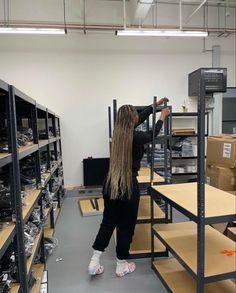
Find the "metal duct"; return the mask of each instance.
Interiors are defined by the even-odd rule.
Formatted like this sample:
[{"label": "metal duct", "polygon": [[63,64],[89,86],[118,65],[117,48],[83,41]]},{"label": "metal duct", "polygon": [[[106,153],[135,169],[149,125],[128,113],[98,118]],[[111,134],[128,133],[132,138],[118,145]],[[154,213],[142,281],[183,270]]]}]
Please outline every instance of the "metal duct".
[{"label": "metal duct", "polygon": [[134,19],[144,20],[148,14],[152,6],[154,1],[152,0],[142,0],[136,1],[138,0],[133,0],[131,1],[134,13],[133,15]]}]

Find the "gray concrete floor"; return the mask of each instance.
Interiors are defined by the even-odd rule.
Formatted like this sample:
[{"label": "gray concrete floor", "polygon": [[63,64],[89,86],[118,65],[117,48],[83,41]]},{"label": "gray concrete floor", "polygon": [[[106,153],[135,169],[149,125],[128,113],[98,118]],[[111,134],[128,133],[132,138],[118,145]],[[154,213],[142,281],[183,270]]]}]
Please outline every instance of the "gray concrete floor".
[{"label": "gray concrete floor", "polygon": [[[166,293],[166,290],[150,267],[150,259],[135,260],[138,269],[132,274],[126,276],[120,279],[115,276],[115,250],[112,238],[108,248],[102,256],[102,263],[105,267],[105,271],[103,275],[90,278],[86,272],[92,251],[91,246],[98,230],[101,220],[101,216],[82,217],[77,204],[78,198],[74,197],[67,197],[64,202],[61,213],[57,222],[55,236],[59,241],[59,245],[53,255],[51,255],[47,263],[47,268],[49,272],[49,293],[106,293],[111,292],[116,293],[120,292],[139,293]],[[63,258],[62,262],[56,262],[56,258]]]}]

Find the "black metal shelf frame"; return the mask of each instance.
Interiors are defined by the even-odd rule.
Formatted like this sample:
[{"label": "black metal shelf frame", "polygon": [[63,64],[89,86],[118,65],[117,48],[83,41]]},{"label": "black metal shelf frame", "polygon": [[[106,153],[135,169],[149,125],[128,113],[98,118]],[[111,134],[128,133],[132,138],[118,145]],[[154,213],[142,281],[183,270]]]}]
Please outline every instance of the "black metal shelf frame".
[{"label": "black metal shelf frame", "polygon": [[172,173],[172,176],[189,176],[194,175],[192,176],[199,174],[196,172],[188,172],[184,173]]},{"label": "black metal shelf frame", "polygon": [[[24,224],[28,219],[37,203],[42,207],[42,201],[41,192],[42,188],[41,183],[40,160],[39,152],[42,147],[46,147],[50,153],[50,144],[54,148],[55,156],[55,161],[60,161],[60,167],[63,168],[60,126],[60,118],[55,113],[36,103],[37,102],[14,87],[0,80],[0,99],[4,99],[7,125],[8,140],[9,154],[1,154],[0,159],[0,168],[9,164],[11,199],[12,197],[13,217],[15,220],[15,225],[12,230],[2,244],[0,251],[0,259],[4,254],[9,246],[13,241],[18,265],[18,273],[19,279],[17,280],[20,284],[20,293],[29,293],[28,282],[29,275],[27,274],[26,263],[26,259],[24,245]],[[36,171],[36,181],[39,192],[28,212],[23,219],[23,212],[21,198],[20,167],[21,160],[30,155],[33,155],[35,159]],[[23,118],[27,119],[29,127],[33,128],[33,145],[22,148],[18,148],[17,135],[17,126],[22,124]],[[47,129],[47,139],[44,141],[39,141],[38,128],[38,111],[45,112],[45,118]],[[58,135],[54,138],[49,138],[48,117],[49,115],[55,132],[55,121],[57,118]],[[44,233],[42,232],[36,250],[41,249],[41,262],[45,264],[44,241]],[[52,166],[49,160],[50,173],[49,184],[50,186],[50,180],[54,174],[59,177],[58,168],[59,164]],[[57,193],[59,194],[64,182],[63,174],[62,172]],[[62,199],[59,195],[58,200],[58,206],[62,205]],[[50,214],[53,211],[51,208]],[[54,229],[54,222],[52,225]]]},{"label": "black metal shelf frame", "polygon": [[35,254],[33,255],[33,259],[29,269],[27,273],[28,277],[32,271],[33,267],[33,263],[37,255],[37,252],[41,244],[41,242],[43,239],[43,229],[41,229],[39,233],[40,237],[39,235],[39,240],[37,244]]},{"label": "black metal shelf frame", "polygon": [[2,257],[5,253],[10,244],[12,243],[16,234],[16,228],[14,227],[12,231],[8,237],[4,242],[3,245],[0,250],[0,260]]},{"label": "black metal shelf frame", "polygon": [[[151,193],[154,199],[156,199],[161,198],[171,206],[172,206],[183,214],[191,220],[195,222],[195,223],[199,223],[199,217],[188,210],[184,208],[178,204],[174,201],[171,200],[163,194],[153,189],[152,189]],[[206,226],[207,225],[219,223],[228,222],[229,221],[235,221],[236,219],[236,215],[234,214],[231,215],[214,217],[208,217],[203,220]]]},{"label": "black metal shelf frame", "polygon": [[12,164],[12,155],[10,154],[6,154],[6,156],[2,158],[0,158],[0,168],[5,166],[6,165],[10,164],[11,162]]},{"label": "black metal shelf frame", "polygon": [[[173,138],[177,138],[178,137],[180,138],[187,137],[185,138],[190,137],[198,137],[198,135],[196,134],[187,135],[183,134],[184,135],[172,135]],[[205,134],[205,137],[208,137],[208,134]]]},{"label": "black metal shelf frame", "polygon": [[[113,98],[113,107],[108,107],[108,112],[109,134],[109,145],[111,151],[112,133],[112,127],[114,130],[114,127],[117,115],[117,100]],[[155,139],[155,143],[167,145],[167,140],[171,146],[172,135],[170,130],[172,129],[171,119],[164,125],[164,135],[160,135]],[[155,257],[168,257],[168,251],[158,252],[150,252],[140,253],[135,253],[130,254],[130,258],[133,259],[146,258],[150,258],[154,254]],[[168,223],[172,222],[172,210],[169,206],[165,205],[165,218],[161,219],[154,219],[152,224],[163,223]],[[151,223],[151,218],[149,219],[138,219],[136,223],[139,224],[147,224]],[[165,182],[160,182],[156,184],[164,184],[168,181],[167,178],[168,169],[167,166],[167,159],[165,162]],[[150,181],[146,183],[139,183],[140,187],[145,185],[149,191],[151,185]],[[143,111],[148,106],[134,106],[139,111]],[[149,125],[150,123],[149,118],[146,121],[147,130],[149,130]],[[148,147],[147,152],[148,159],[150,156],[151,151]],[[162,107],[157,108],[160,110],[166,107],[166,104]],[[151,205],[152,204],[152,200],[150,196]],[[155,204],[160,203],[157,200]],[[171,164],[170,169],[169,173],[171,173]],[[165,158],[167,158],[167,154],[165,154]],[[113,122],[112,119],[112,112],[113,114]],[[168,128],[168,133],[166,132]],[[154,237],[152,241],[154,242]],[[151,177],[151,170],[150,175]]]},{"label": "black metal shelf frame", "polygon": [[[150,258],[152,257],[152,252],[142,252],[144,253],[140,253],[130,254],[129,259],[135,259]],[[160,258],[164,257],[168,257],[168,252],[166,251],[162,251],[164,252],[154,252],[154,256]]]},{"label": "black metal shelf frame", "polygon": [[[197,270],[195,273],[187,264],[165,240],[152,228],[152,231],[155,235],[167,248],[185,269],[189,272],[196,282],[196,293],[203,293],[205,284],[232,278],[235,278],[236,272],[224,273],[207,277],[204,275],[205,267],[205,225],[216,223],[228,222],[236,218],[235,214],[231,215],[212,217],[205,217],[205,112],[205,97],[206,93],[205,78],[205,69],[200,69],[194,72],[197,76],[196,80],[198,91],[198,110],[197,114],[198,120],[198,130],[197,134],[198,142],[198,153],[197,162],[198,166],[197,177],[197,215],[193,214],[175,202],[169,199],[162,194],[153,190],[151,196],[161,198],[186,216],[191,220],[197,223]],[[152,263],[152,267],[168,291],[168,292],[172,292],[169,286]]]},{"label": "black metal shelf frame", "polygon": [[[172,160],[180,160],[178,159],[182,160],[193,159],[197,159],[197,156],[182,157],[173,157],[172,155]],[[206,156],[205,157],[206,159]]]},{"label": "black metal shelf frame", "polygon": [[[151,215],[151,262],[153,262],[155,257],[154,246],[154,241],[155,236],[153,232],[153,226],[156,222],[154,216],[154,208],[155,202],[160,201],[160,197],[153,197],[152,194],[152,188],[151,188],[154,184],[153,180],[154,178],[154,170],[156,170],[155,166],[155,148],[157,143],[162,144],[164,149],[164,165],[161,169],[163,170],[164,174],[164,180],[165,178],[164,184],[168,184],[172,183],[172,107],[165,102],[162,107],[157,106],[157,97],[153,97],[153,107],[152,122],[153,132],[152,143],[150,153],[151,161],[150,184],[150,188],[151,206],[150,205]],[[163,122],[164,131],[163,135],[156,138],[155,136],[155,132],[156,116],[157,110],[161,110],[168,107],[170,114],[168,118]],[[161,223],[172,223],[173,214],[172,207],[165,202],[165,220]],[[166,256],[168,256],[168,250],[166,250]],[[162,139],[160,142],[159,138],[161,137]],[[169,148],[169,154],[167,153]],[[169,158],[169,163],[168,161]]]},{"label": "black metal shelf frame", "polygon": [[[173,114],[172,112],[172,117],[194,117],[198,118],[198,112],[174,112]],[[205,110],[205,119],[207,122],[206,128],[204,131],[204,135],[206,139],[209,135],[209,114],[208,110],[207,113]],[[196,176],[197,174],[197,172],[185,172],[183,173],[172,173],[173,177],[182,176]],[[195,137],[198,138],[198,134],[184,135],[186,134],[180,135],[174,135],[173,133],[172,137],[175,138],[191,138]],[[191,157],[172,157],[172,160],[183,160],[196,159],[199,157],[197,156],[193,156]],[[206,159],[206,156],[205,157]]]}]

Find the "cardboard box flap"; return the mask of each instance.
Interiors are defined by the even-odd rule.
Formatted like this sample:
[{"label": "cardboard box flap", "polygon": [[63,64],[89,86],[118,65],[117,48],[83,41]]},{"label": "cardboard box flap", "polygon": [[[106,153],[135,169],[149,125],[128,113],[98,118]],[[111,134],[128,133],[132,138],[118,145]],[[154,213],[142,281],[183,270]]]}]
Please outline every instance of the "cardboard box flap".
[{"label": "cardboard box flap", "polygon": [[234,142],[236,138],[236,134],[222,134],[220,135],[216,135],[210,136],[210,137],[223,140],[225,139],[229,140],[227,139],[232,139]]}]

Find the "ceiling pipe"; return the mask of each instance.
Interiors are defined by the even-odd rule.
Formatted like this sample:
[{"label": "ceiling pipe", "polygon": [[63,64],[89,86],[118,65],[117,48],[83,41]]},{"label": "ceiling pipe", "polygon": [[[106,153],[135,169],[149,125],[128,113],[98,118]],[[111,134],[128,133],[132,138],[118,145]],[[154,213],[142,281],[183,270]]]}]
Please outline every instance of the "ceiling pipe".
[{"label": "ceiling pipe", "polygon": [[179,0],[179,29],[182,30],[182,0]]},{"label": "ceiling pipe", "polygon": [[134,6],[135,12],[134,17],[135,19],[139,19],[144,20],[147,16],[151,8],[154,4],[154,1],[152,0],[147,0],[141,1],[143,0],[136,1],[138,0],[133,0],[134,3],[135,1],[135,8]]},{"label": "ceiling pipe", "polygon": [[126,0],[123,0],[123,28],[125,31],[126,27]]},{"label": "ceiling pipe", "polygon": [[84,0],[83,3],[83,23],[84,27],[83,31],[86,36],[86,0]]},{"label": "ceiling pipe", "polygon": [[[227,6],[229,8],[236,8],[236,4],[235,1],[226,2],[224,1],[219,1],[217,2],[208,0],[208,5],[211,7],[217,7],[219,5],[223,6]],[[169,1],[160,0],[156,0],[155,3],[160,4],[177,5],[179,5],[179,3],[175,1],[167,0]],[[181,4],[188,6],[199,6],[199,2],[194,1],[188,2],[190,1],[183,0],[183,3]]]},{"label": "ceiling pipe", "polygon": [[63,13],[64,27],[65,34],[67,34],[67,30],[66,17],[66,0],[63,0]]},{"label": "ceiling pipe", "polygon": [[[35,22],[13,22],[13,21],[9,23],[10,28],[11,27],[16,27],[43,28],[59,28],[64,29],[64,23],[57,23]],[[89,30],[112,31],[121,30],[123,29],[123,25],[111,25],[91,24],[87,24],[85,28]],[[210,28],[210,27],[206,30],[210,33],[218,33],[222,32],[231,33],[236,33],[236,28],[227,28],[225,31],[225,28],[218,28],[214,27]],[[67,30],[84,30],[84,24],[72,23],[68,23],[67,21]],[[157,27],[161,30],[176,30],[180,28],[177,26],[159,26]],[[201,27],[186,27],[182,30],[185,31],[200,31],[198,30],[203,28]],[[130,25],[126,28],[129,29],[139,29],[139,26],[135,25]],[[153,29],[153,26],[144,25],[142,28],[145,29]],[[4,22],[0,22],[0,27],[5,27]]]},{"label": "ceiling pipe", "polygon": [[200,9],[207,1],[208,0],[203,0],[201,4],[196,8],[190,16],[189,15],[185,22],[187,24],[190,20]]}]

